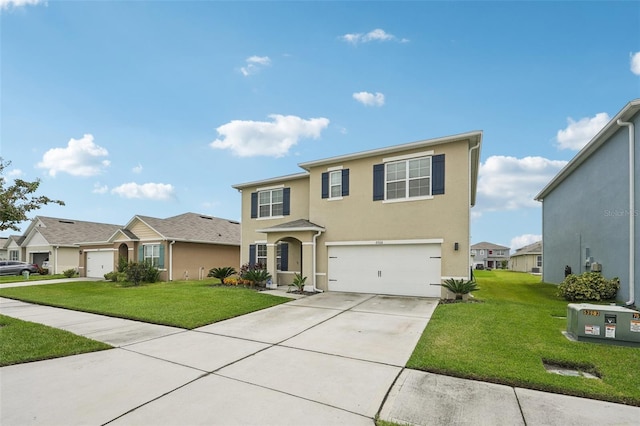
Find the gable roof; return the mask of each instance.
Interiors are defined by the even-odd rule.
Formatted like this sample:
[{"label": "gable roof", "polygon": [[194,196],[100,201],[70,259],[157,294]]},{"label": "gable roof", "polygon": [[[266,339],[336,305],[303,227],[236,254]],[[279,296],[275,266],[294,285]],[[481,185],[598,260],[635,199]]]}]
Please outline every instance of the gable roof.
[{"label": "gable roof", "polygon": [[24,234],[26,239],[34,231],[40,233],[45,240],[51,245],[68,246],[76,246],[80,243],[85,241],[102,242],[107,242],[111,235],[117,230],[121,228],[121,225],[108,224],[67,219],[40,216],[36,216]]},{"label": "gable roof", "polygon": [[499,245],[487,242],[481,242],[471,245],[471,249],[480,249],[499,250],[507,250],[510,248],[508,247]]},{"label": "gable roof", "polygon": [[542,254],[542,241],[538,241],[531,244],[522,247],[518,249],[517,249],[515,253],[510,256],[513,257],[524,255],[531,255]]},{"label": "gable roof", "polygon": [[300,219],[280,224],[268,228],[260,229],[256,230],[256,232],[261,232],[265,233],[286,231],[290,232],[295,231],[323,231],[326,229],[321,226],[309,221],[305,219]]},{"label": "gable roof", "polygon": [[236,221],[193,213],[187,213],[163,219],[138,215],[129,221],[124,230],[125,234],[132,235],[128,228],[137,220],[139,220],[158,234],[165,240],[171,240],[187,242],[210,243],[239,246],[241,241],[240,232],[240,223]]},{"label": "gable roof", "polygon": [[592,140],[579,151],[576,155],[540,192],[534,199],[540,202],[571,174],[606,142],[621,128],[617,123],[618,120],[624,121],[628,121],[640,111],[640,98],[631,101],[614,117],[610,121]]}]

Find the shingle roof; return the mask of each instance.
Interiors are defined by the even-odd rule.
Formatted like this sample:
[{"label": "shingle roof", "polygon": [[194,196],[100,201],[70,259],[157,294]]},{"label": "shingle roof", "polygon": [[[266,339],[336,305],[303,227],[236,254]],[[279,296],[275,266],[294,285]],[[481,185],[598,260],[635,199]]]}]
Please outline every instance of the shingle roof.
[{"label": "shingle roof", "polygon": [[539,242],[536,242],[520,248],[516,250],[516,251],[511,257],[529,254],[542,254],[542,241],[537,241]]},{"label": "shingle roof", "polygon": [[510,248],[508,247],[499,245],[487,242],[482,242],[471,245],[471,249],[480,249],[499,250],[507,250]]},{"label": "shingle roof", "polygon": [[142,221],[167,240],[172,240],[233,245],[239,246],[241,242],[240,229],[240,223],[236,221],[193,213],[187,213],[164,219],[138,215],[135,217]]},{"label": "shingle roof", "polygon": [[305,231],[320,230],[324,231],[324,227],[316,224],[305,219],[299,219],[293,221],[279,224],[265,229],[257,230],[257,232],[267,232],[290,231]]},{"label": "shingle roof", "polygon": [[91,222],[67,219],[39,216],[33,220],[41,222],[44,226],[36,226],[38,231],[46,240],[50,245],[73,246],[83,242],[106,242],[122,226],[119,225]]}]

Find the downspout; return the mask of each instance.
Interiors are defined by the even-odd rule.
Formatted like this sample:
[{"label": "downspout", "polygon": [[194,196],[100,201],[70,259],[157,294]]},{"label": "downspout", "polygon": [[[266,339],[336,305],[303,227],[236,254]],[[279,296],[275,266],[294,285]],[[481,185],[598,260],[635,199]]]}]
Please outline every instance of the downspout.
[{"label": "downspout", "polygon": [[473,266],[470,261],[471,257],[470,250],[471,252],[471,214],[470,210],[472,206],[471,207],[472,189],[472,177],[471,173],[472,167],[472,151],[480,148],[480,142],[478,141],[475,146],[471,147],[469,150],[469,165],[468,169],[469,181],[469,188],[468,199],[469,211],[468,222],[469,238],[467,255],[468,263],[469,261],[468,279],[471,279],[472,271]]},{"label": "downspout", "polygon": [[624,122],[618,119],[616,123],[620,126],[624,126],[628,127],[629,133],[629,299],[626,303],[627,306],[634,305],[635,301],[635,143],[634,139],[635,133],[634,124],[631,122]]},{"label": "downspout", "polygon": [[169,281],[173,281],[173,245],[175,244],[175,240],[170,242],[169,247]]},{"label": "downspout", "polygon": [[55,246],[54,249],[55,265],[54,263],[55,272],[53,273],[57,274],[59,273],[58,268],[58,252],[59,246]]},{"label": "downspout", "polygon": [[311,291],[316,292],[323,292],[323,290],[317,288],[316,285],[316,274],[317,264],[316,255],[317,237],[321,236],[322,231],[318,231],[313,237],[312,254],[312,275],[313,273],[312,282],[312,287]]}]

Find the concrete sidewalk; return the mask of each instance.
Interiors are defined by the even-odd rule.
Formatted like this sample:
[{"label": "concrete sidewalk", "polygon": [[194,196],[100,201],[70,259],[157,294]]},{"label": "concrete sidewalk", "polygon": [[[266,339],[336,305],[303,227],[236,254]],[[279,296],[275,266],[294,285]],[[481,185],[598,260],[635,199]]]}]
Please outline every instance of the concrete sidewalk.
[{"label": "concrete sidewalk", "polygon": [[375,416],[402,424],[427,425],[582,425],[600,424],[637,425],[640,419],[640,408],[459,379],[403,368],[437,305],[437,300],[340,293],[323,293],[192,330],[153,325],[0,299],[0,313],[61,328],[118,346],[112,350],[0,368],[0,425],[99,425],[104,424],[139,425],[373,425]]}]

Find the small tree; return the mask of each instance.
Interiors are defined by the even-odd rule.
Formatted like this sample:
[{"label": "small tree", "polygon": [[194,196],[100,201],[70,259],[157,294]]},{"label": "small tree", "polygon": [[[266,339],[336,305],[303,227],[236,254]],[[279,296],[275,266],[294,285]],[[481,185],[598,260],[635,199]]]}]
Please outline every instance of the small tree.
[{"label": "small tree", "polygon": [[29,220],[28,213],[50,203],[54,203],[63,206],[65,205],[63,201],[50,199],[48,196],[37,196],[33,195],[37,190],[40,184],[40,179],[30,182],[20,179],[15,179],[13,184],[5,188],[4,169],[10,165],[11,161],[5,161],[0,156],[0,231],[11,229],[20,232],[19,223]]}]

